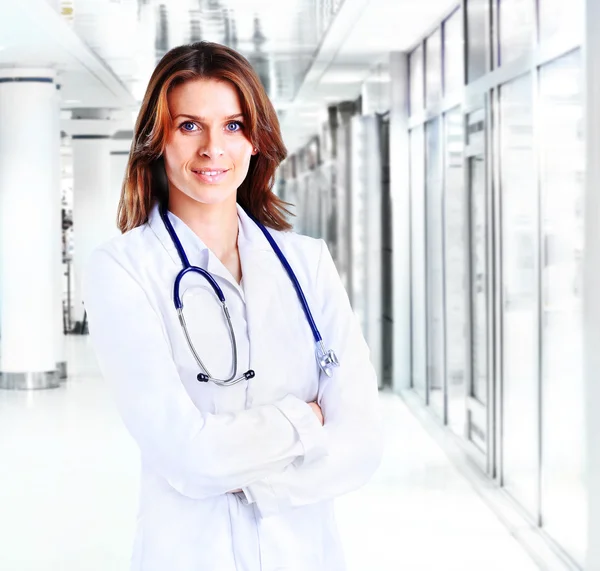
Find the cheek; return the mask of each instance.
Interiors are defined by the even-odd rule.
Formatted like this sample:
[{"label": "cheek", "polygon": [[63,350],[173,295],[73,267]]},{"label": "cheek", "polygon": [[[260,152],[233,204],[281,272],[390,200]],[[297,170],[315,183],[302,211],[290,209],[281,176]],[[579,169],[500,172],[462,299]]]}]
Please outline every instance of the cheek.
[{"label": "cheek", "polygon": [[166,146],[163,154],[165,165],[167,172],[171,171],[172,172],[178,171],[189,161],[189,152],[186,152],[186,145],[172,141],[169,141]]},{"label": "cheek", "polygon": [[176,146],[170,139],[165,147],[163,154],[166,169],[167,168],[172,168],[176,162],[177,152]]},{"label": "cheek", "polygon": [[252,154],[252,145],[246,140],[242,141],[244,142],[240,142],[235,146],[234,155],[238,164],[247,166],[249,164]]}]

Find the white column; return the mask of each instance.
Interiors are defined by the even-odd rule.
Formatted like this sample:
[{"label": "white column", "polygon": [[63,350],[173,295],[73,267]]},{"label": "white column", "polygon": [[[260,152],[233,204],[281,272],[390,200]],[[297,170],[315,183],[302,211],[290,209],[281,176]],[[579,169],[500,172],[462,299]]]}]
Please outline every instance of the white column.
[{"label": "white column", "polygon": [[[54,164],[54,188],[56,192],[55,201],[57,207],[52,209],[52,231],[54,254],[54,259],[53,263],[54,273],[55,300],[54,304],[55,326],[57,331],[55,355],[57,372],[60,380],[67,380],[67,365],[65,339],[63,321],[63,293],[65,281],[63,268],[62,219],[62,188],[61,184],[62,172],[62,165],[60,149],[61,142],[60,116],[58,112],[55,116],[55,124],[53,132],[56,139],[56,146],[59,150],[58,159]],[[59,91],[56,91],[57,106],[60,110],[60,100]]]},{"label": "white column", "polygon": [[585,569],[593,570],[600,569],[600,413],[600,275],[600,226],[598,222],[600,215],[600,14],[600,3],[596,0],[587,0],[585,18],[586,26],[584,48],[585,57],[586,99],[585,107],[586,155],[585,220],[584,277],[584,324],[586,428],[586,456],[588,499],[588,550]]},{"label": "white column", "polygon": [[64,120],[61,125],[63,130],[72,136],[73,185],[73,277],[72,316],[77,332],[84,318],[83,300],[81,298],[81,281],[85,266],[93,250],[116,234],[116,229],[113,181],[111,173],[111,151],[113,147],[112,136],[121,129],[131,129],[131,116],[126,111],[97,108],[72,109],[72,118]]},{"label": "white column", "polygon": [[112,203],[110,147],[110,137],[106,135],[80,135],[72,136],[73,158],[73,231],[74,263],[73,321],[83,322],[84,310],[81,294],[81,281],[86,262],[94,249],[110,238],[109,228],[114,225],[114,216],[111,220],[110,206]]},{"label": "white column", "polygon": [[393,384],[394,390],[403,390],[410,387],[411,369],[411,325],[410,264],[410,206],[408,108],[408,58],[406,53],[392,52],[390,57],[391,97],[390,120],[390,189],[392,206],[393,294],[394,317]]},{"label": "white column", "polygon": [[0,301],[2,305],[0,331],[0,387],[22,389],[56,387],[59,383],[56,367],[57,334],[56,309],[56,250],[58,242],[54,236],[56,216],[55,211],[60,208],[57,172],[60,161],[57,131],[59,108],[53,69],[1,69],[0,74]]}]

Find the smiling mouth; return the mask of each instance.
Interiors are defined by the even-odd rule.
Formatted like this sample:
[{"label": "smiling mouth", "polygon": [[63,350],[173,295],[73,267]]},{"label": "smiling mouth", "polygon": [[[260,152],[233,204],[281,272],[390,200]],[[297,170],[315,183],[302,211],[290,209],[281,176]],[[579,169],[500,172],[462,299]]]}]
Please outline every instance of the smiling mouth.
[{"label": "smiling mouth", "polygon": [[205,176],[207,176],[211,177],[220,175],[228,171],[230,169],[193,169],[192,172]]}]

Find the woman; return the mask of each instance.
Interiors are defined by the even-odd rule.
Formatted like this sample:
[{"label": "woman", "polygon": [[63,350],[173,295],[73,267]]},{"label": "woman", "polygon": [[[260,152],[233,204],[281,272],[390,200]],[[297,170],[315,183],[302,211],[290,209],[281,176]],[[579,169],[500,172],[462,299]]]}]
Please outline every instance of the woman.
[{"label": "woman", "polygon": [[[147,571],[336,571],[345,569],[334,519],[333,498],[364,485],[377,467],[381,454],[377,386],[368,351],[325,243],[290,232],[283,203],[271,192],[275,170],[286,154],[275,112],[250,64],[233,49],[203,42],[173,49],[160,62],[151,79],[138,118],[119,209],[119,226],[123,234],[95,251],[87,268],[84,295],[92,340],[103,375],[111,383],[122,418],[142,451],[141,495],[132,569]],[[314,335],[291,277],[277,253],[279,247],[296,276],[324,342],[315,355]],[[209,271],[209,278],[195,270],[180,274],[187,264]],[[174,303],[180,295],[185,307],[181,322]],[[226,298],[232,332],[217,295]],[[173,287],[179,274],[179,295]]]}]

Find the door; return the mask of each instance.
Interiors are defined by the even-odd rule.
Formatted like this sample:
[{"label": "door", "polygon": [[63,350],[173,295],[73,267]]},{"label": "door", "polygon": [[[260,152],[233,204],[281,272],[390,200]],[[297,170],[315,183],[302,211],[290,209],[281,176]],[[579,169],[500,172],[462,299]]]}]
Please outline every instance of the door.
[{"label": "door", "polygon": [[493,229],[493,204],[487,157],[486,107],[467,113],[466,173],[469,211],[469,278],[470,300],[469,304],[470,320],[469,326],[470,350],[470,363],[468,379],[466,406],[466,436],[474,459],[485,472],[490,473],[492,469],[491,455],[492,431],[491,414],[493,402],[492,394],[493,380],[493,278],[492,273],[494,268],[492,243]]}]

